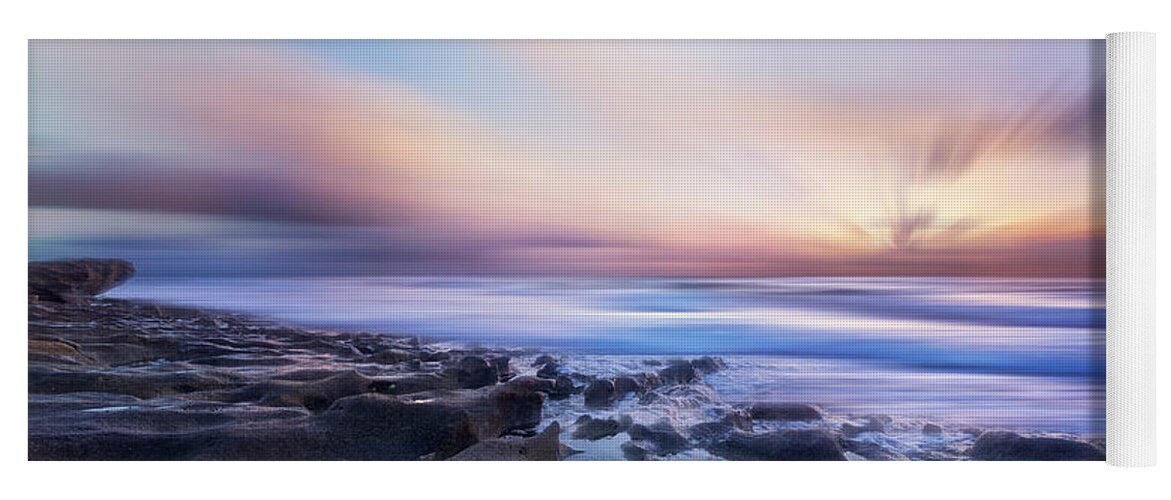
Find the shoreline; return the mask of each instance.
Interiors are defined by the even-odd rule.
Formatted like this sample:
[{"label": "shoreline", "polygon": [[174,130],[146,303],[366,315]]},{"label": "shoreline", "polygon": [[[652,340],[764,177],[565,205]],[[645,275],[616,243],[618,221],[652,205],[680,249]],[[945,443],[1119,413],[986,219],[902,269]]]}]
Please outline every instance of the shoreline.
[{"label": "shoreline", "polygon": [[[29,459],[34,460],[933,460],[1104,460],[1104,442],[1084,436],[963,428],[884,414],[838,415],[806,402],[728,401],[707,381],[730,369],[721,357],[641,357],[603,366],[582,361],[567,353],[421,342],[418,338],[352,331],[308,329],[239,314],[91,296],[101,291],[40,298],[30,278],[29,327]],[[101,263],[82,262],[90,281]]]},{"label": "shoreline", "polygon": [[[73,303],[29,302],[29,459],[57,459],[514,459],[518,449],[546,444],[542,459],[779,459],[956,460],[1000,457],[996,452],[980,452],[979,441],[1025,442],[1044,439],[1076,449],[1080,455],[1095,457],[1102,444],[1072,439],[976,429],[947,429],[932,423],[911,422],[885,415],[854,417],[827,414],[815,405],[796,403],[725,404],[702,379],[723,369],[721,358],[645,360],[645,372],[606,377],[565,370],[555,354],[531,350],[427,344],[414,338],[371,333],[306,329],[237,314],[112,299],[83,299]],[[938,449],[911,450],[904,436],[917,433]],[[433,428],[438,417],[448,418],[443,427]],[[419,435],[443,437],[418,443]]]}]

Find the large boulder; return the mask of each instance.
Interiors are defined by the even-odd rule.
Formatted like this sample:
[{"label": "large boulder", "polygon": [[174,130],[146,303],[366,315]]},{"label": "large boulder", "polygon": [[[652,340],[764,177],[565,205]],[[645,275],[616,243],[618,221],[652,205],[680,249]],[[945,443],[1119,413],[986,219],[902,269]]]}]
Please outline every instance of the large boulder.
[{"label": "large boulder", "polygon": [[1106,457],[1105,452],[1091,444],[1069,439],[1046,437],[1026,437],[1012,432],[1002,431],[988,431],[981,434],[967,454],[972,458],[977,460],[1000,461],[1104,461]]},{"label": "large boulder", "polygon": [[624,415],[616,419],[612,418],[599,419],[586,415],[579,418],[575,424],[575,429],[572,435],[572,439],[583,440],[597,440],[608,437],[614,436],[624,431],[633,424],[631,417]]},{"label": "large boulder", "polygon": [[691,447],[690,441],[666,420],[649,426],[640,424],[632,425],[626,432],[633,441],[641,441],[644,446],[651,450],[657,455],[668,455],[675,454],[685,451]]},{"label": "large boulder", "polygon": [[609,405],[615,401],[618,396],[614,382],[607,379],[601,379],[593,382],[585,389],[584,393],[585,405],[589,407],[600,407]]},{"label": "large boulder", "polygon": [[803,429],[771,432],[762,434],[750,434],[739,432],[734,433],[706,448],[713,454],[728,460],[785,461],[837,461],[846,460],[845,453],[836,435],[822,429]]},{"label": "large boulder", "polygon": [[696,381],[700,379],[700,375],[696,368],[689,362],[684,361],[675,362],[658,372],[658,378],[665,384],[673,385],[686,384]]},{"label": "large boulder", "polygon": [[112,259],[82,259],[42,262],[29,262],[28,267],[28,294],[38,300],[62,302],[78,297],[92,297],[107,291],[129,280],[136,273],[133,265],[129,261]]},{"label": "large boulder", "polygon": [[815,406],[807,404],[795,403],[762,402],[751,405],[748,410],[753,420],[776,421],[816,421],[824,419],[821,411]]},{"label": "large boulder", "polygon": [[454,376],[461,388],[474,389],[496,384],[499,380],[499,372],[497,366],[481,356],[466,356],[459,361],[457,365],[449,370],[450,374]]},{"label": "large boulder", "polygon": [[499,438],[482,441],[471,446],[448,459],[454,461],[560,461],[573,452],[562,445],[559,440],[560,426],[557,422],[553,422],[550,426],[535,436],[527,438]]}]

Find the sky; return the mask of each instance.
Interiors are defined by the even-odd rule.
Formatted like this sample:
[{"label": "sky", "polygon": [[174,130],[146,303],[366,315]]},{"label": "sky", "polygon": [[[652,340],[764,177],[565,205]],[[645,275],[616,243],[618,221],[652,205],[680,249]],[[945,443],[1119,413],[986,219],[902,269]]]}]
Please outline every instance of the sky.
[{"label": "sky", "polygon": [[141,274],[181,276],[461,274],[711,276],[1102,276],[1105,270],[1104,171],[1105,82],[1102,40],[924,41],[35,41],[29,43],[29,192],[30,258],[117,257],[133,260]]}]

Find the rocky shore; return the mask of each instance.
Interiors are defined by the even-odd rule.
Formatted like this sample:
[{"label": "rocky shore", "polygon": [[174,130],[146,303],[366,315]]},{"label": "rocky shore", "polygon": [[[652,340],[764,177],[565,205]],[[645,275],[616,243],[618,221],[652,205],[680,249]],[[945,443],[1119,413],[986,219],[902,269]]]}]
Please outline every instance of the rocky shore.
[{"label": "rocky shore", "polygon": [[426,343],[409,336],[307,329],[231,314],[93,297],[131,278],[134,268],[124,261],[86,260],[30,264],[28,354],[29,458],[33,460],[543,460],[621,458],[629,460],[680,459],[773,460],[1104,460],[1103,445],[1072,437],[965,428],[952,429],[933,423],[876,415],[830,415],[812,404],[759,401],[724,402],[703,380],[725,368],[723,359],[703,355],[690,359],[641,359],[636,369],[590,373],[572,359],[551,353]]}]

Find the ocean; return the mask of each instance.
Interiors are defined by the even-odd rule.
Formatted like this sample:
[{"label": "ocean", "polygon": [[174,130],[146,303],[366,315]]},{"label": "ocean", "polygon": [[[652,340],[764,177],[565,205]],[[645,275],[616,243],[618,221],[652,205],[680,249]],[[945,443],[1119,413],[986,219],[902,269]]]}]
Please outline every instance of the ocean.
[{"label": "ocean", "polygon": [[147,300],[260,315],[301,325],[415,335],[434,341],[476,345],[521,347],[567,355],[567,366],[580,365],[594,373],[634,371],[652,359],[718,354],[729,366],[706,380],[727,402],[782,401],[817,403],[833,413],[861,415],[879,413],[959,425],[1092,435],[1105,433],[1105,282],[1099,279],[869,278],[779,278],[757,279],[671,278],[520,278],[438,276],[434,277],[190,278],[137,278],[107,294],[111,297]]}]

